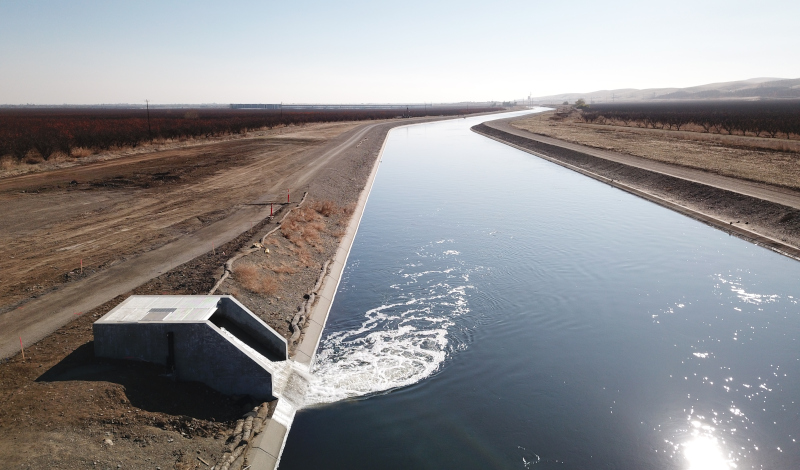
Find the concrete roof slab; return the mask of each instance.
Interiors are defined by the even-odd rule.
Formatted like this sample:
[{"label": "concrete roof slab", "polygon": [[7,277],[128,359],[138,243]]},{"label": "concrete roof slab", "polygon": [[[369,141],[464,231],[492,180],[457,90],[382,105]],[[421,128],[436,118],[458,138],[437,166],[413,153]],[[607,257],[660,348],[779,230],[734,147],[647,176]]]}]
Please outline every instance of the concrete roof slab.
[{"label": "concrete roof slab", "polygon": [[208,320],[217,309],[217,305],[222,296],[140,296],[136,295],[128,298],[97,321],[98,323],[162,322],[198,322]]}]

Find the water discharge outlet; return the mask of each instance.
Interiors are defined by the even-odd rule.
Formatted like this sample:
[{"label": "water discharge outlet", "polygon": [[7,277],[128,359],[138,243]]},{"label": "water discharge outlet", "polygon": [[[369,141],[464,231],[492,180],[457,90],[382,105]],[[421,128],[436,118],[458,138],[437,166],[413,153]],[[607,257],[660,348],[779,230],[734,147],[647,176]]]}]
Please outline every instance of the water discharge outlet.
[{"label": "water discharge outlet", "polygon": [[176,380],[202,382],[223,394],[249,395],[257,399],[270,400],[273,396],[273,375],[287,361],[287,343],[282,337],[231,296],[131,296],[93,324],[95,356],[119,359],[136,360],[164,365]]}]

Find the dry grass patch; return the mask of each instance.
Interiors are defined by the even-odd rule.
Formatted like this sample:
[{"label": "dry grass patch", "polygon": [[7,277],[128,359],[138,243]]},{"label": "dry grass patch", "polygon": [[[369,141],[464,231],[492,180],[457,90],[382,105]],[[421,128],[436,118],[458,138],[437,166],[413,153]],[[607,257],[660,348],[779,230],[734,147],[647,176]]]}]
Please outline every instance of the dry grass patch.
[{"label": "dry grass patch", "polygon": [[272,271],[278,274],[294,274],[298,272],[298,270],[295,266],[290,266],[284,263],[281,263],[281,265],[276,267],[271,268]]},{"label": "dry grass patch", "polygon": [[704,132],[703,128],[699,126],[687,125],[678,130],[655,128],[649,128],[644,126],[628,125],[612,121],[589,123],[573,120],[571,123],[577,126],[603,131],[639,133],[646,136],[655,135],[662,137],[669,137],[684,140],[692,140],[702,142],[712,142],[739,148],[755,150],[773,150],[800,153],[800,141],[772,138],[747,134],[728,134]]},{"label": "dry grass patch", "polygon": [[325,217],[329,217],[338,214],[341,210],[337,204],[332,201],[328,200],[321,201],[314,201],[311,205],[310,203],[310,208],[317,212],[319,214]]},{"label": "dry grass patch", "polygon": [[266,270],[251,262],[242,262],[234,267],[234,279],[241,285],[248,290],[255,293],[266,295],[273,295],[278,289],[279,285],[274,277],[268,274]]},{"label": "dry grass patch", "polygon": [[312,258],[310,253],[307,248],[291,244],[288,246],[288,250],[296,257],[299,264],[305,266],[310,266]]},{"label": "dry grass patch", "polygon": [[0,158],[0,168],[4,171],[8,171],[15,170],[21,167],[23,165],[18,162],[13,158],[9,156]]},{"label": "dry grass patch", "polygon": [[311,246],[321,251],[321,235],[329,230],[325,219],[345,213],[348,208],[342,208],[332,201],[328,200],[322,201],[314,201],[304,207],[295,210],[284,220],[281,226],[281,231],[284,237],[297,247],[302,248]]},{"label": "dry grass patch", "polygon": [[653,130],[581,124],[570,118],[559,120],[550,118],[550,112],[513,122],[513,126],[537,134],[601,149],[679,165],[737,178],[796,189],[800,189],[800,155],[794,152],[748,148],[743,148],[739,143],[733,144],[732,140],[755,139],[751,137],[714,135],[714,138],[729,138],[729,143],[722,140],[707,141],[697,140],[698,133],[688,139],[684,136],[690,132]]},{"label": "dry grass patch", "polygon": [[96,152],[91,150],[91,149],[81,147],[77,147],[72,149],[70,154],[72,157],[79,158],[83,158],[88,157],[95,154]]},{"label": "dry grass patch", "polygon": [[[332,201],[323,200],[321,201],[312,201],[303,207],[296,209],[288,215],[281,225],[281,233],[286,240],[290,242],[288,248],[297,258],[301,265],[310,266],[312,257],[308,249],[312,248],[321,253],[325,248],[326,238],[342,236],[337,234],[342,230],[335,229],[341,221],[339,215],[348,213],[348,208],[343,208]],[[284,266],[276,268],[280,272],[291,268]]]},{"label": "dry grass patch", "polygon": [[325,231],[325,225],[321,220],[321,215],[310,207],[304,207],[294,211],[285,219],[281,225],[281,233],[285,238],[298,247],[304,247],[308,245],[314,245],[320,241],[320,231]]}]

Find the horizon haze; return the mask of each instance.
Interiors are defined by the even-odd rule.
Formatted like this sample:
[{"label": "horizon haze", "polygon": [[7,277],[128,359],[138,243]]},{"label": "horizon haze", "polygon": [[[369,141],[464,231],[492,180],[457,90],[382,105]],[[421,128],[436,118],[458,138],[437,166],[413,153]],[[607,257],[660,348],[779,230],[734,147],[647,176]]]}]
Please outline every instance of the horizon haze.
[{"label": "horizon haze", "polygon": [[549,96],[574,90],[679,88],[759,77],[800,78],[800,64],[791,60],[800,50],[800,35],[794,34],[794,18],[800,17],[800,4],[766,0],[755,9],[743,1],[674,2],[667,7],[626,1],[598,4],[586,1],[560,3],[510,1],[498,5],[473,2],[406,2],[402,6],[350,0],[333,4],[310,1],[292,3],[239,1],[222,5],[214,2],[160,2],[112,3],[92,1],[64,2],[44,0],[0,3],[0,104],[54,104],[150,103],[277,103],[281,102],[366,103],[504,101],[530,96]]}]

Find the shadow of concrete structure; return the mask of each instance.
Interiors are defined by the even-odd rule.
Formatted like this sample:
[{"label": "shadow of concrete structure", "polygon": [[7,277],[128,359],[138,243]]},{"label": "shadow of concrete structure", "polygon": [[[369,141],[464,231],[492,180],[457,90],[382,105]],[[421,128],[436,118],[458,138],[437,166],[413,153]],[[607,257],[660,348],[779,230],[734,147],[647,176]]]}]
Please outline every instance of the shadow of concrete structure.
[{"label": "shadow of concrete structure", "polygon": [[234,421],[240,417],[244,409],[251,409],[257,403],[249,396],[235,396],[223,394],[202,383],[194,382],[178,382],[167,376],[165,366],[142,362],[99,358],[94,355],[94,342],[88,342],[75,350],[36,379],[37,382],[59,382],[78,381],[115,383],[124,387],[124,393],[132,406],[150,412],[221,422]]}]

